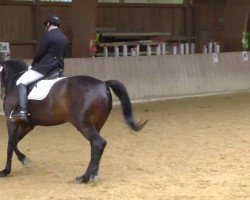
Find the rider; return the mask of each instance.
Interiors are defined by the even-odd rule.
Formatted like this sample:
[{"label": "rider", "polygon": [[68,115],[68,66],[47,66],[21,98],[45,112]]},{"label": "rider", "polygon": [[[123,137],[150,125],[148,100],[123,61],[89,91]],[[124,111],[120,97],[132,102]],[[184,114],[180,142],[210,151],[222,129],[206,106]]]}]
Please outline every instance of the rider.
[{"label": "rider", "polygon": [[51,72],[56,69],[62,69],[63,71],[64,66],[64,62],[63,60],[65,56],[67,50],[68,44],[68,39],[59,28],[60,24],[60,19],[55,15],[50,15],[44,23],[45,27],[46,27],[46,31],[41,38],[38,44],[38,47],[32,63],[28,70],[17,80],[16,84],[18,89],[19,103],[19,112],[12,116],[23,120],[27,120],[28,111],[27,110],[27,90],[26,86],[31,83],[43,77]]}]

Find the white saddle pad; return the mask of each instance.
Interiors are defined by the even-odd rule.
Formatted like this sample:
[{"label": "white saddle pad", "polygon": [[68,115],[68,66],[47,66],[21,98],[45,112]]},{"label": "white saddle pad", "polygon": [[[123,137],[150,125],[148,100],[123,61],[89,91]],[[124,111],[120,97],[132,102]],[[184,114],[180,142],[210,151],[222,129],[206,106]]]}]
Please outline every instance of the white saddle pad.
[{"label": "white saddle pad", "polygon": [[59,78],[51,80],[42,80],[40,81],[35,85],[31,91],[28,96],[28,99],[35,100],[43,100],[48,94],[51,88],[54,84],[60,80],[64,79],[65,78],[67,77],[62,77],[60,78]]}]

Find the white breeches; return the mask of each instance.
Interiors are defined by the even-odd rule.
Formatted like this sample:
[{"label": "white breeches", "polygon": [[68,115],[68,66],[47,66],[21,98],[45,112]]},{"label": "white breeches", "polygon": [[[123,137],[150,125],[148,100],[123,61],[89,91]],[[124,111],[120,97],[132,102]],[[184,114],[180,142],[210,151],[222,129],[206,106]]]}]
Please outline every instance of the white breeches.
[{"label": "white breeches", "polygon": [[31,69],[30,69],[24,73],[16,82],[16,85],[23,84],[27,86],[29,84],[43,77],[44,75],[38,72]]}]

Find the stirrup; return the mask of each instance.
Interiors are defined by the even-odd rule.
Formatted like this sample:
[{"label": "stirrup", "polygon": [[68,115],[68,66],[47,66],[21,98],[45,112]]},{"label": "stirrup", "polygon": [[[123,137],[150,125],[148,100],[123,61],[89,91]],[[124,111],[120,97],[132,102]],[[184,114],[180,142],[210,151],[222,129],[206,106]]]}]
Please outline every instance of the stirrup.
[{"label": "stirrup", "polygon": [[28,112],[25,110],[21,110],[23,109],[19,110],[17,113],[13,113],[11,117],[15,119],[15,118],[18,119],[26,121],[28,120]]}]

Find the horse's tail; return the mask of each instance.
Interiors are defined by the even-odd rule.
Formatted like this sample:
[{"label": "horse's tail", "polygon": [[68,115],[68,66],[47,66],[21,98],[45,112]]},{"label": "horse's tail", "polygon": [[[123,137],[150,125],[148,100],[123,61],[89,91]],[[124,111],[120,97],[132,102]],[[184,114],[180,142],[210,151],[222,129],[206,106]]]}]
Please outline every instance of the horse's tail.
[{"label": "horse's tail", "polygon": [[119,99],[120,100],[123,112],[124,118],[126,122],[132,130],[136,131],[136,132],[141,130],[145,125],[148,122],[146,121],[142,123],[137,123],[134,119],[131,102],[127,91],[125,87],[120,81],[114,80],[109,80],[105,82],[113,91]]}]

